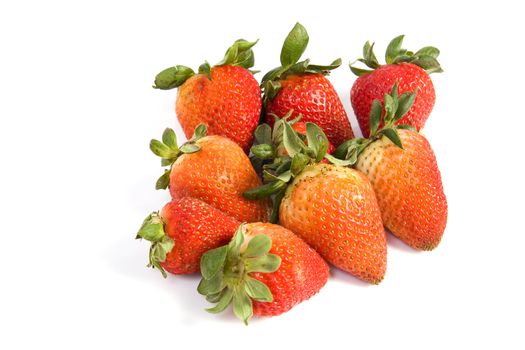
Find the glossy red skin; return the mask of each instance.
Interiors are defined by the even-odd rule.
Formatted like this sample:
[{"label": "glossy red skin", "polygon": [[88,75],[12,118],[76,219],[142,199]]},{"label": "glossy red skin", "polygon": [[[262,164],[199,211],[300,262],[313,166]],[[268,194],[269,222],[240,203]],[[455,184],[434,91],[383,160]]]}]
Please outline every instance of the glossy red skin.
[{"label": "glossy red skin", "polygon": [[433,108],[435,101],[435,90],[430,76],[420,67],[410,63],[401,63],[399,64],[390,64],[381,66],[372,72],[361,76],[355,81],[351,90],[351,103],[355,114],[364,137],[368,137],[370,129],[370,111],[372,103],[374,99],[384,100],[384,95],[389,93],[397,79],[399,86],[399,94],[406,92],[413,92],[417,90],[416,100],[407,114],[395,124],[409,124],[420,130],[425,124]]},{"label": "glossy red skin", "polygon": [[253,133],[259,122],[261,109],[261,91],[258,83],[251,73],[243,67],[227,65],[214,67],[211,70],[211,81],[205,74],[198,74],[190,78],[179,88],[176,103],[176,115],[187,138],[191,137],[197,125],[204,123],[208,128],[208,135],[221,135],[229,138],[238,144],[247,154],[253,142]]},{"label": "glossy red skin", "polygon": [[281,257],[281,264],[278,270],[272,273],[251,273],[250,276],[266,284],[272,293],[273,297],[273,302],[253,302],[253,314],[259,316],[275,316],[286,312],[301,302],[307,300],[318,292],[327,282],[329,275],[329,267],[319,254],[291,231],[281,226],[268,223],[254,223],[246,225],[246,236],[251,237],[263,233],[272,239],[272,246],[270,253],[275,254]]},{"label": "glossy red skin", "polygon": [[293,110],[292,119],[302,114],[301,122],[313,122],[323,129],[331,143],[336,147],[345,141],[354,137],[348,118],[341,101],[334,88],[327,78],[321,74],[306,73],[308,74],[291,75],[280,81],[281,88],[275,97],[266,105],[266,122],[273,127],[274,119],[272,113],[282,118],[291,110]]},{"label": "glossy red skin", "polygon": [[198,199],[187,197],[172,201],[165,205],[161,212],[161,216],[164,222],[164,229],[166,234],[173,239],[174,243],[173,249],[168,253],[165,261],[160,264],[167,271],[174,274],[188,274],[200,271],[200,259],[203,254],[209,250],[223,245],[228,244],[240,223],[236,220]]},{"label": "glossy red skin", "polygon": [[248,157],[237,144],[225,137],[214,135],[204,137],[196,142],[202,147],[198,152],[181,155],[171,167],[169,191],[173,199],[185,197],[193,197],[201,200],[242,222],[249,222],[268,221],[270,208],[268,200],[250,200],[243,197],[242,192],[263,184],[257,175]]},{"label": "glossy red skin", "polygon": [[384,225],[396,236],[415,249],[426,250],[432,250],[440,243],[447,223],[448,207],[436,158],[427,139],[417,132],[406,130],[398,130],[404,149],[395,146],[391,141],[384,137],[373,143],[359,156],[356,168],[366,174],[373,186],[381,212]]}]

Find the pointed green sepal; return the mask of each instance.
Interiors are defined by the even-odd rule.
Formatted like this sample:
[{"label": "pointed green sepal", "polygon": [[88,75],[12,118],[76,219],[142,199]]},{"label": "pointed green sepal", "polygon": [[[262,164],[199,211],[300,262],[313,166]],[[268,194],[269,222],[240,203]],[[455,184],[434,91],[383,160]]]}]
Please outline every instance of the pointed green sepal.
[{"label": "pointed green sepal", "polygon": [[253,67],[254,63],[254,54],[251,48],[259,41],[250,42],[246,40],[242,39],[237,39],[227,50],[223,59],[216,66],[231,65],[236,66],[240,66],[247,69]]},{"label": "pointed green sepal", "polygon": [[147,266],[159,269],[165,279],[167,275],[161,264],[166,260],[167,255],[172,249],[174,245],[174,241],[164,233],[164,223],[158,212],[152,212],[144,221],[136,236],[137,239],[145,239],[151,242],[151,245],[149,253],[149,263]]},{"label": "pointed green sepal", "polygon": [[260,234],[250,238],[248,244],[244,244],[245,236],[245,225],[241,223],[229,244],[205,253],[201,259],[201,270],[202,278],[197,289],[200,294],[204,295],[209,302],[216,303],[214,307],[205,310],[211,313],[218,313],[224,311],[231,303],[234,314],[246,324],[253,315],[253,300],[259,302],[273,302],[273,295],[267,285],[250,275],[253,270],[263,273],[269,273],[274,272],[279,268],[281,260],[278,256],[269,253],[272,242],[268,235]]},{"label": "pointed green sepal", "polygon": [[172,89],[181,86],[184,82],[195,74],[191,68],[182,65],[178,65],[173,67],[168,68],[162,71],[156,76],[153,88],[157,89],[166,90]]}]

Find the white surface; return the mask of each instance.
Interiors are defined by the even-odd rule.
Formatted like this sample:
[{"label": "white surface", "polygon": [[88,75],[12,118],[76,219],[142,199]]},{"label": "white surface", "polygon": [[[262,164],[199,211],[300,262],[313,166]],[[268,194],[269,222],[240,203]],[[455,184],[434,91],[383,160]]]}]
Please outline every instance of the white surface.
[{"label": "white surface", "polygon": [[[257,3],[198,2],[14,1],[0,4],[0,150],[1,154],[0,197],[2,222],[0,248],[0,349],[182,348],[187,346],[268,348],[274,345],[302,347],[437,349],[456,348],[523,348],[524,306],[523,280],[525,231],[520,220],[524,209],[523,162],[523,47],[521,11],[510,2],[429,4],[420,1],[360,3],[300,2]],[[150,137],[159,137],[165,126],[176,127],[173,106],[176,93],[152,90],[153,77],[159,70],[177,63],[197,67],[205,59],[216,63],[233,40],[261,38],[255,49],[257,70],[267,71],[277,65],[283,38],[297,20],[303,23],[310,32],[310,44],[305,55],[321,65],[341,56],[345,64],[330,77],[350,114],[349,91],[354,79],[346,64],[360,55],[363,42],[368,39],[376,40],[378,57],[393,36],[406,33],[405,47],[416,49],[429,44],[439,47],[445,73],[432,75],[437,91],[437,103],[425,131],[437,155],[449,204],[449,221],[443,241],[433,253],[416,253],[390,236],[386,279],[378,286],[369,286],[337,270],[321,293],[281,317],[253,320],[247,328],[230,315],[214,316],[202,311],[208,304],[195,292],[198,276],[161,278],[159,272],[146,269],[148,244],[133,239],[143,217],[168,201],[168,193],[153,190],[154,181],[161,172],[157,158],[147,149]]]}]

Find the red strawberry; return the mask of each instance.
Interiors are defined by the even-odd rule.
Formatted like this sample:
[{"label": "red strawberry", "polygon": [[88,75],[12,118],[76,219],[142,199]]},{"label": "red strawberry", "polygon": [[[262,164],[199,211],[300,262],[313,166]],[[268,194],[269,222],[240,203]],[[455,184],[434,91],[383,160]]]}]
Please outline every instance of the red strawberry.
[{"label": "red strawberry", "polygon": [[364,174],[342,166],[327,164],[316,164],[324,158],[343,164],[326,153],[327,140],[321,129],[314,124],[307,123],[308,147],[296,134],[288,122],[281,120],[284,126],[283,142],[289,155],[273,161],[278,167],[267,167],[264,178],[267,184],[243,193],[245,197],[254,199],[261,198],[275,194],[273,219],[279,214],[280,223],[301,237],[330,263],[370,283],[378,283],[383,279],[386,269],[386,238],[377,201],[372,186]]},{"label": "red strawberry", "polygon": [[201,257],[201,272],[203,277],[198,287],[198,292],[206,296],[207,301],[218,303],[215,307],[207,310],[213,313],[221,312],[232,302],[235,315],[246,323],[253,316],[275,316],[286,312],[301,302],[307,300],[315,294],[326,284],[329,274],[328,265],[314,250],[292,232],[278,225],[263,223],[253,223],[240,226],[232,240],[228,245],[209,251]]},{"label": "red strawberry", "polygon": [[176,143],[175,134],[170,128],[166,129],[163,135],[163,142],[152,140],[149,146],[154,153],[162,158],[162,165],[170,165],[170,169],[166,171],[157,182],[157,189],[169,187],[172,198],[192,197],[197,198],[209,204],[240,221],[254,222],[259,221],[268,221],[269,210],[268,201],[252,200],[245,199],[242,194],[245,190],[262,184],[249,160],[249,159],[240,147],[232,141],[222,136],[205,136],[206,128],[201,124],[196,130],[194,136],[179,148]]},{"label": "red strawberry", "polygon": [[186,197],[167,203],[160,213],[154,212],[147,217],[138,233],[136,238],[143,238],[152,242],[149,257],[149,267],[158,268],[166,278],[166,271],[175,274],[187,274],[199,271],[200,258],[206,251],[228,243],[239,225],[239,222],[220,211],[197,199]]},{"label": "red strawberry", "polygon": [[396,122],[403,119],[403,115],[409,110],[415,98],[415,94],[405,93],[398,98],[397,84],[395,84],[391,94],[385,96],[385,108],[384,129],[378,129],[383,111],[379,101],[375,100],[371,109],[371,135],[369,139],[356,139],[346,142],[335,152],[336,156],[349,158],[357,169],[365,173],[373,185],[381,211],[384,225],[395,235],[409,245],[417,249],[432,250],[439,244],[446,226],[447,218],[447,202],[443,189],[440,173],[434,153],[425,137],[405,125],[395,126]]},{"label": "red strawberry", "polygon": [[283,116],[292,111],[291,119],[301,114],[303,122],[313,122],[324,130],[330,142],[336,146],[354,136],[348,118],[341,101],[332,85],[324,75],[329,75],[329,71],[340,66],[342,60],[338,59],[327,66],[312,65],[308,60],[298,62],[308,43],[309,38],[305,28],[301,24],[297,23],[285,40],[281,53],[281,66],[270,71],[262,78],[262,85],[264,93],[265,117],[268,124],[272,127],[275,120],[274,115]]},{"label": "red strawberry", "polygon": [[422,129],[433,108],[435,101],[435,93],[432,81],[429,74],[435,72],[443,72],[438,61],[439,50],[433,47],[425,47],[414,53],[401,48],[404,36],[402,35],[393,39],[389,45],[386,54],[386,65],[379,65],[373,50],[374,44],[366,43],[363,50],[363,57],[357,60],[364,63],[373,70],[360,69],[350,65],[351,70],[360,77],[354,83],[351,92],[351,103],[364,137],[368,137],[370,133],[369,116],[372,102],[377,99],[382,101],[384,95],[389,93],[392,86],[397,80],[400,93],[417,91],[417,97],[410,111],[396,123],[412,125],[417,130]]},{"label": "red strawberry", "polygon": [[179,65],[165,70],[158,74],[155,80],[155,88],[165,89],[179,88],[176,103],[176,113],[183,130],[188,138],[192,135],[194,129],[201,123],[206,125],[211,135],[221,135],[229,138],[238,144],[247,152],[253,141],[253,133],[259,121],[261,108],[261,93],[258,83],[249,69],[254,65],[254,57],[251,48],[257,42],[248,42],[242,39],[237,41],[227,51],[224,59],[217,65],[213,67],[206,63],[200,66],[198,74],[195,74],[191,68]]}]

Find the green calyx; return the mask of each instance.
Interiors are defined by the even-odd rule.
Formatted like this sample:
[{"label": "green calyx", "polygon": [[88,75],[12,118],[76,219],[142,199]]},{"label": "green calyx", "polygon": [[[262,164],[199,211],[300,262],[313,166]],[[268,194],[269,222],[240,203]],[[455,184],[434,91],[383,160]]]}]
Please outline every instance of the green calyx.
[{"label": "green calyx", "polygon": [[308,73],[314,73],[327,75],[331,72],[329,71],[339,67],[342,63],[340,58],[335,60],[328,65],[316,65],[310,64],[310,60],[299,61],[307,46],[309,39],[307,31],[300,23],[297,22],[286,38],[283,44],[280,57],[281,66],[273,69],[266,73],[262,80],[261,86],[264,93],[263,103],[273,99],[281,88],[279,81],[289,75]]},{"label": "green calyx", "polygon": [[[404,62],[414,64],[424,69],[428,74],[435,73],[439,73],[443,71],[437,59],[440,53],[439,49],[430,46],[424,47],[415,52],[409,51],[401,47],[405,35],[401,35],[394,38],[387,47],[385,58],[386,64],[395,64]],[[358,59],[354,62],[350,63],[350,68],[353,73],[359,76],[369,73],[380,67],[380,65],[373,51],[374,44],[367,41],[363,48],[363,57]],[[360,62],[366,65],[370,69],[364,69],[355,67],[355,62]]]},{"label": "green calyx", "polygon": [[247,325],[253,314],[253,307],[252,300],[263,302],[273,302],[273,296],[267,285],[249,275],[254,272],[265,273],[271,273],[277,270],[281,263],[281,257],[269,253],[272,243],[271,239],[266,235],[261,234],[255,236],[245,245],[244,224],[241,224],[229,244],[206,252],[201,258],[200,267],[202,278],[197,289],[200,294],[205,296],[208,301],[217,305],[206,310],[212,313],[219,313],[225,310],[229,304],[233,305],[233,313]]},{"label": "green calyx", "polygon": [[306,136],[304,140],[292,127],[293,123],[297,122],[301,117],[289,121],[290,113],[282,119],[276,118],[273,130],[268,124],[262,124],[255,130],[255,139],[256,145],[252,147],[252,164],[256,159],[265,162],[262,166],[263,185],[248,190],[243,193],[244,197],[250,199],[261,199],[273,196],[273,208],[270,221],[274,223],[278,220],[279,207],[288,185],[297,176],[310,164],[315,164],[326,158],[330,160],[332,156],[327,154],[328,146],[328,139],[320,127],[313,123],[306,123]]},{"label": "green calyx", "polygon": [[[390,94],[385,94],[383,104],[377,99],[373,101],[370,113],[370,134],[369,138],[355,138],[347,141],[340,145],[334,153],[333,162],[335,164],[346,166],[355,164],[359,155],[373,142],[385,136],[397,146],[403,150],[402,143],[397,130],[404,129],[416,130],[410,125],[406,124],[396,125],[396,122],[400,120],[410,109],[414,102],[418,91],[412,92],[406,92],[400,95],[398,92],[398,82],[396,81],[392,89]],[[383,127],[379,126],[383,120]],[[384,108],[384,118],[382,118],[383,113]]]},{"label": "green calyx", "polygon": [[204,124],[198,124],[191,139],[186,142],[179,147],[178,146],[175,132],[170,128],[166,128],[163,133],[161,141],[154,139],[150,140],[150,149],[153,153],[161,158],[161,166],[169,166],[159,178],[156,183],[156,189],[166,189],[169,185],[169,178],[171,167],[180,155],[194,153],[199,151],[200,147],[197,143],[198,140],[205,136],[206,136],[207,128]]},{"label": "green calyx", "polygon": [[[226,52],[224,58],[216,66],[230,65],[235,66],[240,66],[249,69],[254,66],[254,54],[251,48],[259,41],[249,42],[243,39],[238,39],[233,44]],[[154,89],[168,90],[179,87],[187,80],[196,73],[189,67],[181,65],[177,65],[166,69],[156,75],[153,87]],[[199,65],[198,74],[205,74],[211,81],[211,66],[207,61],[200,66]]]},{"label": "green calyx", "polygon": [[136,236],[136,239],[145,239],[152,242],[149,253],[149,262],[148,267],[157,268],[162,274],[164,278],[168,277],[165,271],[160,264],[165,261],[168,253],[172,250],[174,243],[172,239],[165,234],[164,227],[164,223],[158,212],[152,212],[144,221],[139,231]]}]

